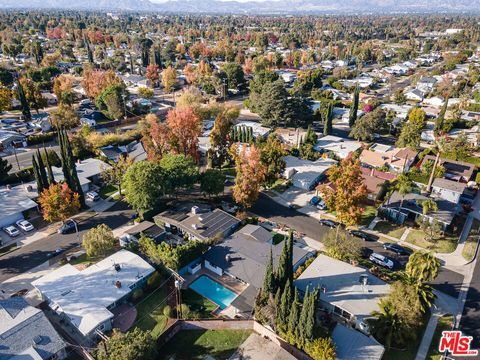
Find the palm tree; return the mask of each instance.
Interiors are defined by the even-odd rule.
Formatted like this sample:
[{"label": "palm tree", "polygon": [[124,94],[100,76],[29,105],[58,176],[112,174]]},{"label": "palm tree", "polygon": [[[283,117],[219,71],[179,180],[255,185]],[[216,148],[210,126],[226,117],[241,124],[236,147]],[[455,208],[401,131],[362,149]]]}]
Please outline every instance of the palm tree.
[{"label": "palm tree", "polygon": [[404,174],[402,174],[397,177],[396,182],[394,188],[397,192],[398,191],[402,198],[400,203],[399,210],[403,205],[404,197],[411,192],[413,188],[413,184],[409,177]]},{"label": "palm tree", "polygon": [[384,298],[379,301],[379,310],[371,313],[376,319],[370,321],[372,332],[376,337],[382,340],[387,350],[391,347],[393,336],[394,333],[398,343],[400,343],[408,337],[408,329],[398,316],[393,305],[388,298]]},{"label": "palm tree", "polygon": [[420,303],[420,309],[424,314],[431,307],[436,297],[433,291],[433,287],[427,283],[423,282],[419,282],[414,278],[406,274],[405,275],[404,282],[408,285],[412,287],[417,295]]},{"label": "palm tree", "polygon": [[430,199],[423,200],[421,204],[422,206],[422,211],[423,215],[428,215],[426,214],[430,211],[436,211],[438,210],[438,206],[436,202],[432,199],[428,198]]},{"label": "palm tree", "polygon": [[413,278],[411,279],[416,279],[417,283],[427,283],[433,281],[437,277],[440,267],[440,263],[438,259],[430,252],[422,251],[415,251],[409,258],[406,268],[405,272],[407,276]]}]

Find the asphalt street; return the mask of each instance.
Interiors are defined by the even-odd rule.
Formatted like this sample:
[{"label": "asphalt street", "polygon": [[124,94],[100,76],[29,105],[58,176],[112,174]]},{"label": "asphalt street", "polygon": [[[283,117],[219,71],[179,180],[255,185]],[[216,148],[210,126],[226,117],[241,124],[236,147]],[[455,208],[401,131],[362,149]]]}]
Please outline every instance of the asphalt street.
[{"label": "asphalt street", "polygon": [[472,348],[480,349],[480,261],[477,261],[472,278],[466,300],[465,305],[461,319],[459,328],[468,335],[473,337]]},{"label": "asphalt street", "polygon": [[[13,155],[2,157],[5,159],[12,165],[12,169],[8,173],[13,173],[25,168],[32,166],[32,155],[36,153],[36,149],[32,148],[20,148],[16,149],[17,155]],[[53,146],[46,146],[47,149],[52,149],[58,153],[59,153],[59,146],[55,145]],[[43,149],[40,150],[43,151]],[[18,158],[18,163],[17,161]]]},{"label": "asphalt street", "polygon": [[[286,207],[279,204],[264,194],[261,194],[256,204],[252,207],[251,212],[257,215],[288,226],[300,232],[317,241],[322,241],[330,229],[319,224],[318,220],[292,209]],[[453,271],[442,268],[438,276],[432,284],[437,289],[453,297],[458,297],[459,291],[463,282],[463,275]],[[391,252],[384,249],[381,242],[365,242],[365,247],[371,251],[385,255],[394,261],[396,271],[404,268],[408,260],[408,256],[399,256]]]},{"label": "asphalt street", "polygon": [[118,202],[109,209],[79,224],[78,228],[79,232],[78,237],[75,232],[67,234],[55,234],[38,241],[32,243],[10,253],[0,257],[0,282],[1,282],[27,271],[39,265],[48,260],[47,254],[58,248],[68,250],[76,248],[81,244],[81,240],[85,231],[100,224],[105,224],[114,229],[127,223],[130,219],[134,211],[129,209],[127,204],[123,202]]}]

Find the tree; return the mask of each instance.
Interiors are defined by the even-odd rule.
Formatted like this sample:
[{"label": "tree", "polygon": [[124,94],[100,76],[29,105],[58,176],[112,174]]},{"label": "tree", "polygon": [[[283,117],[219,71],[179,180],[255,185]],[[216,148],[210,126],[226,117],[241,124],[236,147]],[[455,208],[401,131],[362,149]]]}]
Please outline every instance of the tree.
[{"label": "tree", "polygon": [[400,208],[402,208],[404,199],[406,195],[410,193],[413,189],[414,186],[412,182],[408,176],[404,174],[400,174],[395,181],[394,188],[397,192],[398,191],[401,196]]},{"label": "tree", "polygon": [[105,255],[114,248],[117,241],[111,229],[105,224],[101,224],[87,231],[83,236],[82,244],[86,251],[88,257]]},{"label": "tree", "polygon": [[207,169],[200,177],[200,188],[202,192],[208,194],[209,196],[213,195],[217,195],[224,191],[225,181],[226,177],[224,173],[217,169]]},{"label": "tree", "polygon": [[34,108],[38,114],[39,113],[39,109],[44,108],[47,104],[46,100],[43,96],[39,84],[30,79],[26,77],[22,77],[19,81],[20,86],[18,90],[18,94],[20,102],[22,103],[21,92],[23,93],[24,99],[28,104],[29,108]]},{"label": "tree", "polygon": [[314,360],[335,360],[336,356],[335,345],[330,337],[325,337],[323,338],[317,338],[311,341],[308,341],[305,347],[305,352]]},{"label": "tree", "polygon": [[242,68],[239,64],[235,63],[226,63],[223,67],[222,69],[226,76],[227,80],[228,87],[234,89],[232,88],[237,88],[238,86],[244,82],[244,73]]},{"label": "tree", "polygon": [[351,105],[349,115],[349,125],[351,129],[354,125],[357,119],[357,115],[359,103],[359,89],[358,84],[354,90],[352,103]]},{"label": "tree", "polygon": [[13,84],[14,80],[14,78],[11,72],[8,70],[2,67],[0,67],[0,84],[4,86],[5,87],[9,87]]},{"label": "tree", "polygon": [[96,100],[96,105],[108,118],[113,119],[118,119],[125,115],[125,106],[124,102],[125,92],[124,86],[115,84],[107,87],[99,94]]},{"label": "tree", "polygon": [[80,203],[83,208],[85,205],[85,203],[83,191],[78,177],[75,160],[73,156],[71,145],[67,133],[65,129],[58,130],[58,142],[60,147],[60,151],[62,167],[62,171],[64,176],[64,180],[72,191],[78,194]]},{"label": "tree", "polygon": [[215,118],[214,126],[209,136],[210,138],[211,147],[214,158],[214,163],[220,165],[220,167],[228,160],[228,149],[232,140],[232,135],[231,137],[233,121],[239,116],[239,109],[235,107],[222,106]]},{"label": "tree", "polygon": [[336,211],[337,218],[342,222],[348,225],[357,224],[360,220],[364,209],[359,205],[366,199],[367,193],[366,185],[364,183],[359,161],[354,161],[350,158],[345,158],[341,163],[330,168],[327,174],[329,181],[334,185],[335,191],[330,187],[323,185],[320,187],[320,191],[323,195],[324,200],[329,209]]},{"label": "tree", "polygon": [[57,129],[70,129],[78,126],[80,123],[77,113],[72,106],[61,103],[57,108],[51,111],[49,119],[52,126]]},{"label": "tree", "polygon": [[288,102],[287,100],[288,94],[284,86],[283,80],[279,79],[278,80],[264,84],[261,90],[257,103],[254,108],[255,110],[261,118],[262,125],[272,127],[274,127],[286,122],[286,119],[289,113]]},{"label": "tree", "polygon": [[142,143],[146,151],[148,160],[160,160],[166,152],[167,153],[170,149],[170,129],[165,123],[161,123],[155,115],[149,113],[145,119],[146,125],[142,132]]},{"label": "tree", "polygon": [[6,87],[0,86],[0,113],[6,110],[10,109],[12,102],[12,91]]},{"label": "tree", "polygon": [[274,293],[276,288],[275,283],[275,278],[273,268],[273,260],[272,249],[270,248],[269,258],[268,259],[265,272],[262,290],[263,292],[272,294]]},{"label": "tree", "polygon": [[427,215],[429,211],[436,211],[438,210],[438,206],[436,202],[432,199],[428,198],[429,199],[424,200],[421,202],[422,210],[423,215]]},{"label": "tree", "polygon": [[8,176],[9,171],[12,169],[12,165],[10,164],[9,163],[7,159],[1,158],[0,159],[0,183],[4,183],[3,182]]},{"label": "tree", "polygon": [[267,186],[272,186],[276,180],[280,178],[284,172],[286,164],[284,158],[287,154],[286,150],[276,135],[272,134],[268,136],[267,141],[260,146],[260,160],[262,164],[265,169],[265,176],[264,181]]},{"label": "tree", "polygon": [[39,197],[39,202],[44,220],[50,222],[64,221],[80,210],[80,199],[79,194],[72,191],[66,183],[62,184],[52,184],[47,188],[42,191]]},{"label": "tree", "polygon": [[157,84],[160,78],[159,73],[159,67],[155,64],[149,64],[146,69],[146,76],[147,78],[150,82],[152,87],[156,87]]},{"label": "tree", "polygon": [[385,128],[386,124],[386,113],[380,108],[376,108],[376,109],[368,113],[361,118],[355,121],[349,136],[362,141],[372,141],[374,138],[374,134],[380,131]]},{"label": "tree", "polygon": [[192,108],[176,108],[169,111],[167,115],[167,125],[170,130],[170,145],[176,154],[190,155],[193,159],[198,159],[198,138],[202,132],[202,124],[199,117],[193,112]]},{"label": "tree", "polygon": [[52,162],[53,164],[54,162],[55,166],[62,164],[58,156],[55,151],[51,150],[48,150],[44,148],[44,153],[41,157],[45,165],[47,171],[48,177],[48,184],[50,185],[56,183],[53,172],[52,167]]},{"label": "tree", "polygon": [[25,119],[27,120],[31,120],[31,116],[30,107],[25,94],[22,83],[19,80],[17,83],[17,94],[16,94],[21,104],[22,109],[22,113]]},{"label": "tree", "polygon": [[82,86],[86,93],[88,97],[92,99],[96,99],[107,87],[114,85],[124,86],[123,81],[116,75],[114,71],[110,70],[96,70],[89,66],[84,67],[83,75]]},{"label": "tree", "polygon": [[157,355],[157,345],[155,340],[149,331],[143,331],[137,327],[131,331],[124,333],[114,328],[113,334],[107,342],[103,342],[103,345],[98,347],[97,358],[100,360],[116,359],[117,360],[135,360],[139,359],[148,360],[154,360]]},{"label": "tree", "polygon": [[175,69],[170,66],[168,67],[162,71],[161,76],[162,80],[162,84],[166,92],[169,93],[173,91],[176,85],[177,79],[177,74]]},{"label": "tree", "polygon": [[135,163],[129,167],[124,176],[123,181],[124,188],[126,192],[126,200],[141,216],[146,211],[155,207],[163,193],[163,177],[162,170],[159,164],[146,161],[141,161]]},{"label": "tree", "polygon": [[[286,333],[288,329],[288,320],[290,308],[293,300],[293,291],[292,286],[294,285],[287,281],[282,293],[279,306],[277,308],[276,321],[276,325],[277,331],[279,331],[282,335]],[[281,289],[279,286],[278,290],[280,291]]]},{"label": "tree", "polygon": [[71,76],[62,74],[55,78],[53,86],[53,91],[57,98],[58,104],[73,105],[75,98],[75,94],[72,89],[73,83],[74,78]]},{"label": "tree", "polygon": [[356,237],[348,235],[346,232],[333,229],[327,233],[327,235],[324,240],[325,250],[326,254],[331,257],[344,261],[358,260],[361,256],[363,245],[362,240]]},{"label": "tree", "polygon": [[448,106],[449,98],[447,97],[444,102],[444,104],[437,117],[434,128],[434,133],[437,135],[443,133],[445,124],[445,117]]},{"label": "tree", "polygon": [[192,158],[186,156],[182,154],[166,154],[159,162],[162,171],[163,179],[163,186],[164,192],[172,194],[177,192],[180,189],[186,189],[191,188],[198,178],[198,170]]},{"label": "tree", "polygon": [[260,161],[260,152],[254,144],[247,151],[246,147],[242,147],[240,154],[237,154],[238,148],[235,144],[231,147],[230,152],[235,159],[236,169],[236,175],[235,184],[233,188],[233,197],[236,202],[247,208],[251,207],[257,200],[261,185],[264,180],[265,170]]},{"label": "tree", "polygon": [[138,94],[143,98],[149,99],[153,97],[154,95],[154,90],[150,88],[146,87],[140,87],[138,90]]},{"label": "tree", "polygon": [[438,259],[430,252],[420,251],[415,251],[409,258],[406,267],[405,271],[406,275],[414,279],[418,282],[430,282],[434,280],[437,276],[440,269],[440,263]]},{"label": "tree", "polygon": [[291,306],[291,310],[289,314],[288,323],[288,328],[286,336],[286,340],[291,344],[296,345],[297,341],[298,331],[298,327],[300,315],[301,308],[300,307],[300,303],[298,291],[295,286],[294,293],[294,298]]},{"label": "tree", "polygon": [[127,156],[120,156],[117,162],[113,164],[109,167],[103,170],[102,174],[102,178],[107,184],[114,185],[118,187],[119,194],[122,195],[122,184],[124,175],[127,171],[130,166],[135,162],[131,157]]},{"label": "tree", "polygon": [[421,128],[415,123],[409,121],[402,126],[401,131],[399,137],[396,142],[396,146],[401,147],[407,147],[415,149],[420,145],[421,139]]}]

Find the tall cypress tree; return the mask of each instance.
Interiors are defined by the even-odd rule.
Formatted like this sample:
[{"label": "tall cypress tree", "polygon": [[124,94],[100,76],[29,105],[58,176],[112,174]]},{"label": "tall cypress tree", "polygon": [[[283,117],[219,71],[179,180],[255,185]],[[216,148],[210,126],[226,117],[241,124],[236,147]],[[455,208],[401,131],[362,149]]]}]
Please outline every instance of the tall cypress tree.
[{"label": "tall cypress tree", "polygon": [[75,192],[79,194],[81,206],[85,208],[85,201],[83,192],[77,173],[76,166],[71,147],[66,130],[60,128],[59,132],[59,143],[61,152],[62,170],[64,175],[65,181],[73,192]]},{"label": "tall cypress tree", "polygon": [[17,91],[19,100],[21,104],[22,109],[22,113],[26,120],[30,120],[32,119],[29,105],[25,95],[24,90],[20,82],[21,81],[17,81]]},{"label": "tall cypress tree", "polygon": [[437,135],[441,133],[443,131],[445,119],[445,115],[448,107],[449,98],[446,98],[443,106],[439,113],[435,123],[434,129],[434,133]]},{"label": "tall cypress tree", "polygon": [[53,173],[52,167],[50,163],[50,161],[47,150],[44,148],[45,157],[47,173],[48,175],[48,181],[49,185],[57,183],[55,181],[55,179]]},{"label": "tall cypress tree", "polygon": [[263,286],[263,291],[274,294],[275,290],[275,280],[273,270],[273,261],[272,250],[270,247],[270,252],[269,257],[266,268]]},{"label": "tall cypress tree", "polygon": [[318,290],[316,289],[311,292],[308,298],[304,302],[304,307],[306,307],[306,315],[304,327],[304,335],[306,339],[311,340],[313,339],[315,323],[315,313],[318,295]]},{"label": "tall cypress tree", "polygon": [[294,297],[289,315],[288,322],[288,333],[287,338],[289,342],[295,345],[297,340],[296,340],[298,332],[299,319],[300,315],[300,303],[299,298],[298,291],[295,287],[294,292]]},{"label": "tall cypress tree", "polygon": [[309,290],[307,286],[303,300],[303,304],[301,310],[298,323],[297,332],[297,343],[301,349],[305,345],[306,335],[306,326],[308,315],[308,304],[307,306],[309,299]]},{"label": "tall cypress tree", "polygon": [[326,137],[326,135],[330,135],[332,131],[333,113],[333,105],[330,103],[329,102],[326,112],[325,122],[324,125],[323,133]]},{"label": "tall cypress tree", "polygon": [[39,168],[35,157],[36,156],[32,155],[32,163],[33,171],[37,186],[37,192],[39,196],[42,192],[44,188],[41,177],[39,172]]},{"label": "tall cypress tree", "polygon": [[277,286],[283,289],[284,288],[287,281],[288,276],[287,269],[287,265],[289,261],[288,258],[288,245],[286,240],[285,239],[281,255],[280,256],[277,268],[276,275]]},{"label": "tall cypress tree", "polygon": [[40,153],[40,151],[37,147],[37,160],[39,175],[40,175],[43,187],[44,188],[48,187],[48,180],[46,171],[44,163]]},{"label": "tall cypress tree", "polygon": [[287,331],[288,321],[288,317],[292,301],[291,296],[292,289],[291,288],[290,282],[287,282],[282,294],[279,308],[277,310],[277,315],[276,320],[277,328],[284,333]]},{"label": "tall cypress tree", "polygon": [[352,127],[355,123],[357,119],[357,115],[359,103],[359,89],[358,85],[357,85],[354,91],[352,104],[351,104],[349,116],[349,126]]},{"label": "tall cypress tree", "polygon": [[285,271],[286,275],[286,281],[292,286],[291,288],[290,299],[294,298],[293,297],[293,242],[294,240],[293,235],[293,231],[291,230],[290,229],[289,234],[287,240],[286,239],[287,245],[287,258]]}]

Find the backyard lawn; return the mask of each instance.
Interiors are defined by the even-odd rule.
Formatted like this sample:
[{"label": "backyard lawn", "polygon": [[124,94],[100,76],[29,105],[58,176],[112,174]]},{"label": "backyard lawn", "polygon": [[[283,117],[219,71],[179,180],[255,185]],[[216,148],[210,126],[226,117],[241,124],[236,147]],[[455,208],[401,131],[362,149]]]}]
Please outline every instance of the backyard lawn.
[{"label": "backyard lawn", "polygon": [[199,319],[212,318],[213,316],[211,313],[218,307],[215,303],[200,295],[191,289],[187,289],[182,291],[182,303],[187,304],[190,310],[197,315]]},{"label": "backyard lawn", "polygon": [[374,228],[374,230],[386,235],[399,239],[400,239],[403,234],[405,231],[405,227],[394,224],[387,221],[379,221]]},{"label": "backyard lawn", "polygon": [[474,218],[470,232],[465,242],[464,247],[462,252],[462,256],[468,261],[470,261],[474,259],[476,248],[477,250],[477,244],[479,239],[480,227],[480,221]]},{"label": "backyard lawn", "polygon": [[251,334],[252,330],[188,330],[182,331],[176,335],[164,346],[160,349],[161,359],[169,359],[172,357],[177,360],[187,360],[194,359],[203,360],[208,354],[217,360],[228,359],[247,338]]},{"label": "backyard lawn", "polygon": [[163,313],[164,308],[167,304],[166,288],[162,286],[152,293],[148,294],[141,298],[136,306],[137,312],[137,319],[134,324],[134,327],[137,327],[143,330],[150,330],[153,337],[156,338],[164,331],[168,319]]},{"label": "backyard lawn", "polygon": [[453,315],[445,315],[440,317],[431,342],[428,354],[426,358],[428,360],[440,360],[443,354],[439,353],[438,348],[441,336],[442,331],[451,330],[453,325]]},{"label": "backyard lawn", "polygon": [[421,230],[415,229],[411,229],[406,239],[406,242],[419,246],[426,249],[441,253],[449,253],[453,252],[456,248],[458,240],[458,236],[445,236],[442,238],[431,242],[426,240],[426,234]]}]

